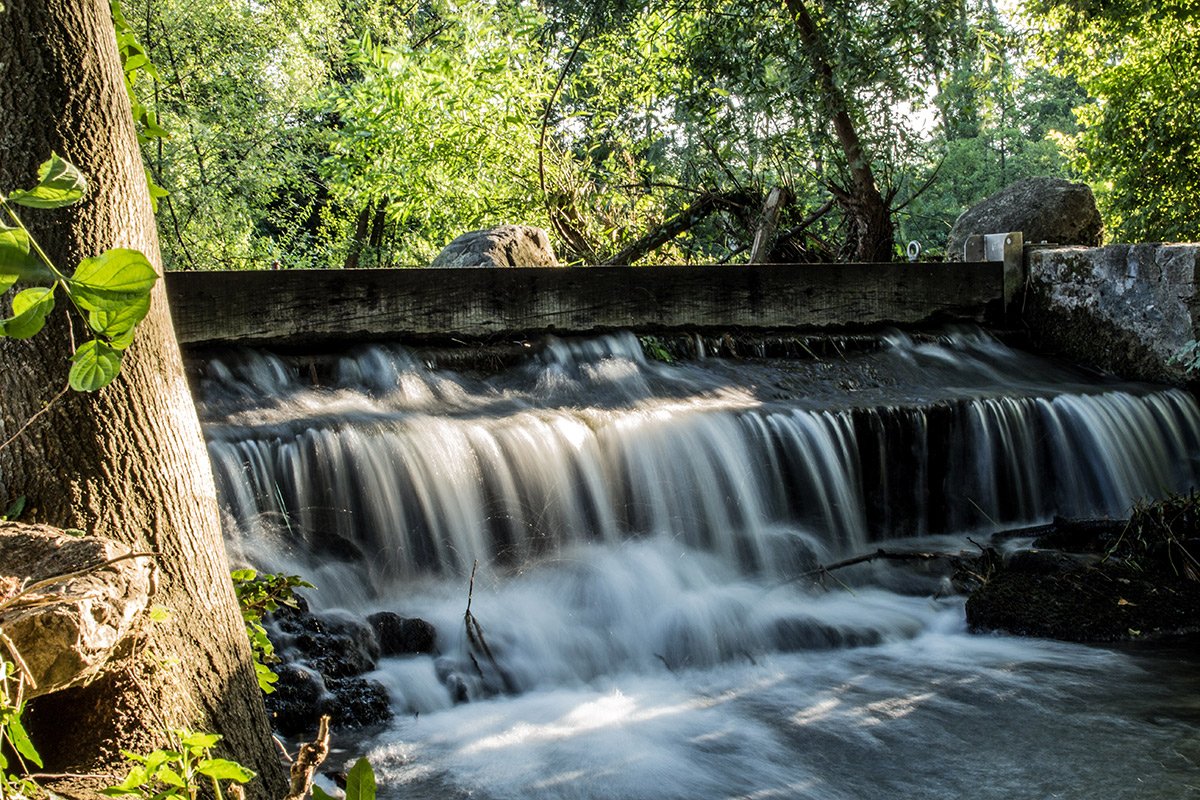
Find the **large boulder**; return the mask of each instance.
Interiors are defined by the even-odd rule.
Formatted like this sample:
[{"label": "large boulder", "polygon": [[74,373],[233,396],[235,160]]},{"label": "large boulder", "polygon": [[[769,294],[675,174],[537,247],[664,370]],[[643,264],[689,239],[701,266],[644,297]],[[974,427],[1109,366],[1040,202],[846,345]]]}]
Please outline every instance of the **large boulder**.
[{"label": "large boulder", "polygon": [[[156,566],[152,556],[132,554],[128,548],[112,540],[74,535],[52,527],[0,521],[0,628],[18,652],[36,686],[28,688],[27,698],[89,683],[130,650],[149,618],[148,608],[156,583]],[[0,657],[12,661],[12,653],[0,649]]]},{"label": "large boulder", "polygon": [[1018,181],[965,211],[953,225],[947,240],[946,255],[949,260],[962,260],[965,240],[973,234],[1005,233],[1012,231],[1023,232],[1026,244],[1045,242],[1062,245],[1100,246],[1104,227],[1092,193],[1088,186],[1059,178],[1035,177]]},{"label": "large boulder", "polygon": [[503,225],[495,228],[462,234],[445,247],[432,263],[432,267],[554,267],[559,265],[546,231],[540,228],[523,225]]}]

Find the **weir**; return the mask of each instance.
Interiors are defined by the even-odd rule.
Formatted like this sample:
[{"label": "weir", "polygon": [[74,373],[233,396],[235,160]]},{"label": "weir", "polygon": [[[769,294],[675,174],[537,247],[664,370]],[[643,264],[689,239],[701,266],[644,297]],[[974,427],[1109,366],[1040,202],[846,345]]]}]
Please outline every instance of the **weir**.
[{"label": "weir", "polygon": [[[385,798],[807,797],[828,800],[906,796],[1174,797],[1188,778],[1154,754],[1175,748],[1191,728],[1171,710],[1190,673],[1157,668],[1147,688],[1143,661],[1090,647],[970,635],[948,572],[879,562],[844,570],[824,588],[796,578],[817,565],[875,548],[971,550],[996,532],[1067,516],[1122,516],[1133,502],[1195,487],[1200,469],[1200,410],[1188,392],[1122,381],[1011,349],[978,328],[951,328],[918,336],[890,332],[828,357],[712,359],[698,340],[691,359],[665,364],[654,341],[627,333],[526,342],[524,356],[491,369],[439,367],[439,353],[386,343],[322,349],[318,367],[302,348],[199,350],[197,390],[235,563],[302,575],[319,587],[307,595],[312,613],[284,615],[274,625],[282,682],[267,704],[284,732],[306,734],[303,702],[328,712],[377,769]],[[1074,782],[1022,755],[1032,747],[1089,776]],[[1124,700],[1135,696],[1161,710],[1152,725]],[[396,631],[427,632],[424,644],[398,646]]]},{"label": "weir", "polygon": [[856,329],[885,325],[916,325],[952,321],[984,322],[1002,320],[1005,294],[1005,267],[1000,261],[975,263],[742,265],[729,266],[312,270],[168,273],[166,279],[177,337],[185,347],[205,343],[292,344],[404,338],[425,340],[482,339],[515,335],[577,335],[619,330]]}]

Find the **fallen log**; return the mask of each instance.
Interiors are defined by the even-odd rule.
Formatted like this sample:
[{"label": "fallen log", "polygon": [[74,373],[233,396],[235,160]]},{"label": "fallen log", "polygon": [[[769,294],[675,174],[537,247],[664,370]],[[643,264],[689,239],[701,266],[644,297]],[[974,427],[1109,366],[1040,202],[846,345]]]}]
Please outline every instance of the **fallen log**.
[{"label": "fallen log", "polygon": [[133,552],[115,541],[94,537],[74,536],[51,526],[0,522],[0,627],[7,658],[21,664],[28,698],[86,684],[100,675],[142,629],[149,617],[147,613],[156,582],[154,554]]}]

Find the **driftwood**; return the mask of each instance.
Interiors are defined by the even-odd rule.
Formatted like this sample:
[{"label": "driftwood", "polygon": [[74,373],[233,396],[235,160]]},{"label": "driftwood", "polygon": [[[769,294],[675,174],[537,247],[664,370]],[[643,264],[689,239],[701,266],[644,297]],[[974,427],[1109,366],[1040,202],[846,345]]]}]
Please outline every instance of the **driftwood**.
[{"label": "driftwood", "polygon": [[148,619],[147,609],[156,584],[154,553],[133,553],[114,541],[92,537],[74,536],[48,526],[0,522],[0,628],[6,655],[19,664],[31,697],[85,684],[102,674],[113,660],[125,652]]},{"label": "driftwood", "polygon": [[956,560],[963,557],[963,553],[927,552],[897,552],[887,551],[880,548],[873,552],[859,555],[826,565],[820,565],[813,569],[787,579],[785,583],[793,582],[806,579],[823,577],[832,571],[860,564],[872,562],[877,560],[906,561]]},{"label": "driftwood", "polygon": [[284,800],[302,800],[311,790],[316,771],[326,759],[330,751],[330,717],[326,714],[320,718],[316,739],[301,746],[290,768],[290,782],[289,791]]},{"label": "driftwood", "polygon": [[790,193],[782,187],[773,187],[769,193],[764,205],[760,223],[755,233],[750,255],[749,263],[766,263],[769,254],[776,240],[776,231],[782,210],[790,201]]},{"label": "driftwood", "polygon": [[625,266],[635,263],[651,252],[677,237],[701,222],[709,216],[719,211],[740,209],[749,203],[751,199],[743,192],[729,192],[721,193],[711,192],[705,194],[657,228],[647,233],[605,261],[601,266]]}]

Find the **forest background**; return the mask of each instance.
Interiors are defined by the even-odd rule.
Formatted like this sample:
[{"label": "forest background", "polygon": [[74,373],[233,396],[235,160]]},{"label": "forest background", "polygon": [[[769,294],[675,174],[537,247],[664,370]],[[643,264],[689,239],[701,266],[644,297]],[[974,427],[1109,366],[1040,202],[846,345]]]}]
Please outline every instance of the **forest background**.
[{"label": "forest background", "polygon": [[[1087,181],[1096,193],[1110,241],[1200,240],[1200,160],[1195,123],[1200,116],[1200,4],[1189,0],[1035,0],[998,9],[993,0],[762,2],[727,0],[656,2],[559,0],[124,0],[128,31],[145,49],[125,62],[131,72],[166,269],[223,269],[423,265],[459,233],[503,223],[527,223],[547,228],[564,262],[718,263],[746,261],[765,198],[778,187],[786,198],[772,261],[798,261],[898,255],[911,239],[936,258],[952,222],[966,207],[1020,178],[1043,174]],[[892,226],[874,251],[855,246],[865,171]],[[679,233],[652,247],[636,247],[664,229]],[[859,145],[847,147],[847,124]],[[792,5],[812,23],[806,31]]]}]

